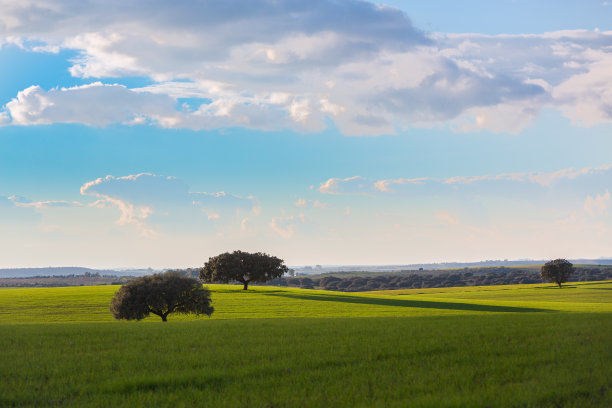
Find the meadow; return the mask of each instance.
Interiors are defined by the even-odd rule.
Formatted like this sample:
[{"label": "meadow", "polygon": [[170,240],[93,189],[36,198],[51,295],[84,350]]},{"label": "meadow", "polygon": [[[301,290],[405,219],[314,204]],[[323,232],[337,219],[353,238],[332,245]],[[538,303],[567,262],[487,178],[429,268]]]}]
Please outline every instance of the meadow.
[{"label": "meadow", "polygon": [[156,316],[138,322],[114,322],[107,307],[118,286],[10,289],[0,289],[0,406],[104,406],[323,407],[463,407],[612,407],[612,282],[569,283],[559,290],[551,284],[450,288],[350,293],[266,287],[254,287],[245,293],[239,286],[210,285],[215,312],[211,318],[171,315],[165,324]]}]

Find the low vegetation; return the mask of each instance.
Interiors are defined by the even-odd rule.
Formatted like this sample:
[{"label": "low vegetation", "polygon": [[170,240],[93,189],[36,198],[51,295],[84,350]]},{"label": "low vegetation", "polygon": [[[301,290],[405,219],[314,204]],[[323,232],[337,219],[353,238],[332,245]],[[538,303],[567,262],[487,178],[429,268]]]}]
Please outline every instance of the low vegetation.
[{"label": "low vegetation", "polygon": [[266,407],[326,406],[343,407],[439,407],[443,406],[496,407],[609,407],[612,402],[612,373],[609,340],[612,333],[608,315],[516,314],[511,313],[467,316],[431,316],[419,318],[342,318],[324,319],[218,320],[161,324],[100,324],[32,326],[28,325],[14,326],[0,332],[0,344],[3,348],[2,379],[0,386],[0,406],[125,407],[155,406]]},{"label": "low vegetation", "polygon": [[210,285],[215,312],[209,320],[188,315],[177,316],[164,325],[154,315],[141,322],[115,322],[109,312],[109,303],[118,286],[16,289],[0,289],[0,346],[4,352],[0,370],[0,406],[150,406],[291,407],[295,406],[384,407],[492,406],[497,407],[612,407],[612,348],[608,339],[612,338],[612,282],[565,284],[563,291],[550,284],[414,289],[360,293],[346,293],[288,288],[256,287],[244,292],[241,286]]},{"label": "low vegetation", "polygon": [[0,287],[54,287],[77,286],[106,285],[117,285],[126,283],[135,278],[132,276],[116,276],[93,274],[83,274],[81,275],[44,276],[21,277],[9,278],[0,278]]},{"label": "low vegetation", "polygon": [[[502,311],[524,311],[612,312],[612,300],[610,296],[612,282],[566,284],[568,290],[558,291],[552,284],[510,285],[475,287],[436,288],[396,290],[359,293],[351,293],[259,286],[247,291],[242,291],[242,285],[206,285],[210,291],[215,311],[210,320],[247,319],[367,317],[405,317],[438,315],[477,314]],[[86,287],[38,288],[12,288],[0,289],[0,324],[29,324],[111,322],[115,321],[109,311],[109,304],[120,286],[91,286]],[[170,321],[198,321],[202,319],[189,315],[177,315]],[[159,318],[153,316],[144,319],[144,322],[159,322]]]},{"label": "low vegetation", "polygon": [[[541,283],[540,266],[529,266],[527,267],[497,267],[467,268],[451,270],[423,271],[406,271],[389,274],[383,273],[352,272],[285,278],[270,282],[271,285],[297,287],[307,289],[319,289],[350,292],[417,288],[432,288],[466,286],[529,284]],[[591,281],[612,280],[612,266],[577,266],[568,281],[579,282]]]}]

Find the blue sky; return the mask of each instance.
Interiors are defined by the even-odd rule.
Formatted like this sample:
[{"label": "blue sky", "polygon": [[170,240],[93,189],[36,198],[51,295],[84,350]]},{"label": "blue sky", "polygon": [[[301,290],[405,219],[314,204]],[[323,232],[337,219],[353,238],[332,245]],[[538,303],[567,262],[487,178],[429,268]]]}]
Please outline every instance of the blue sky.
[{"label": "blue sky", "polygon": [[479,1],[393,1],[372,3],[357,1],[246,1],[169,4],[160,0],[152,3],[85,1],[76,6],[70,1],[6,1],[0,9],[0,267],[75,265],[98,267],[194,267],[223,251],[238,249],[272,253],[292,264],[397,264],[494,259],[612,257],[612,91],[612,5],[604,1],[575,2]]}]

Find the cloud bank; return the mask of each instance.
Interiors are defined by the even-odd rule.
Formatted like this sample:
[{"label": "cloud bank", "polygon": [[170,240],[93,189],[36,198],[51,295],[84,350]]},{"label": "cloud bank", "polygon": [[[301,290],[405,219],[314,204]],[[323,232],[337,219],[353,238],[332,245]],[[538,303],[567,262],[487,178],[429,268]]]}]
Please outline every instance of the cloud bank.
[{"label": "cloud bank", "polygon": [[[569,168],[549,173],[532,172],[474,176],[458,176],[446,178],[406,178],[374,180],[359,176],[344,178],[331,178],[320,184],[318,191],[325,194],[342,195],[364,195],[368,196],[385,195],[404,195],[417,197],[443,195],[467,195],[471,196],[482,195],[516,197],[520,195],[522,199],[535,194],[541,195],[551,191],[581,195],[604,188],[612,188],[612,164],[598,167],[590,167],[577,170]],[[596,207],[603,197],[598,196],[590,205]]]},{"label": "cloud bank", "polygon": [[[10,0],[0,3],[0,44],[19,46],[33,52],[76,51],[70,71],[73,76],[93,80],[90,85],[71,88],[42,89],[34,84],[6,103],[0,117],[0,124],[25,125],[74,122],[97,126],[116,123],[145,124],[172,128],[209,129],[237,126],[265,130],[291,129],[306,132],[325,129],[329,119],[346,135],[373,135],[393,133],[411,126],[448,126],[459,132],[483,129],[516,133],[531,122],[543,108],[559,109],[577,125],[586,126],[612,122],[612,92],[608,85],[612,80],[612,32],[564,31],[540,34],[500,35],[425,33],[414,27],[408,15],[395,8],[357,0],[280,1],[234,0],[227,2],[146,2],[48,0],[44,1]],[[145,76],[153,82],[146,87],[132,88],[97,81],[103,78],[121,78],[127,76]]]}]

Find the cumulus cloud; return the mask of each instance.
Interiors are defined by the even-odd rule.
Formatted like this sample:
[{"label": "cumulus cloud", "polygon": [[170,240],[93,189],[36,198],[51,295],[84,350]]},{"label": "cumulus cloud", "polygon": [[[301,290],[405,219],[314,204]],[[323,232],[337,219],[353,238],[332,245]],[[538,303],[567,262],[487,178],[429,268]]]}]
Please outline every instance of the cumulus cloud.
[{"label": "cumulus cloud", "polygon": [[144,123],[150,121],[163,126],[169,126],[176,121],[174,110],[175,101],[168,96],[134,92],[121,85],[107,85],[98,82],[87,85],[69,88],[53,89],[47,92],[38,86],[32,86],[18,93],[17,97],[5,105],[6,112],[12,119],[12,124],[23,125],[60,123],[81,123],[89,125],[100,126],[116,123]]},{"label": "cumulus cloud", "polygon": [[198,192],[190,192],[188,186],[182,181],[173,177],[144,173],[120,177],[108,176],[85,183],[81,188],[81,194],[99,198],[90,205],[96,207],[115,207],[120,210],[121,216],[116,222],[121,225],[134,225],[144,236],[154,236],[157,232],[149,221],[151,217],[165,218],[190,217],[191,222],[197,222],[198,214],[204,213],[207,220],[217,220],[222,218],[222,214],[235,215],[241,211],[252,211],[255,207],[255,200],[253,196],[245,198],[223,192],[214,193]]},{"label": "cumulus cloud", "polygon": [[[104,126],[117,123],[132,125],[148,124],[168,128],[186,128],[196,130],[221,128],[239,125],[245,127],[270,130],[280,125],[286,128],[299,128],[303,125],[311,129],[322,129],[322,117],[320,112],[313,112],[308,99],[293,100],[287,108],[270,102],[275,96],[244,97],[228,94],[209,103],[202,103],[194,110],[186,110],[178,107],[178,98],[189,97],[185,95],[176,95],[176,88],[151,86],[137,89],[129,89],[122,85],[96,82],[87,85],[46,91],[38,86],[32,86],[18,93],[17,97],[6,104],[0,118],[0,125],[34,125],[58,123],[80,123],[95,126]],[[163,94],[160,89],[170,92],[174,96]]]},{"label": "cumulus cloud", "polygon": [[600,50],[582,50],[581,57],[588,69],[569,78],[553,90],[553,96],[566,116],[578,124],[585,126],[591,126],[601,123],[612,123],[612,91],[609,85],[612,81],[612,52]]},{"label": "cumulus cloud", "polygon": [[374,94],[369,103],[384,112],[391,113],[394,117],[403,118],[412,123],[419,122],[443,122],[457,117],[462,113],[474,107],[484,107],[495,106],[533,99],[544,94],[545,90],[537,84],[526,83],[524,78],[515,78],[501,75],[495,76],[484,75],[464,68],[452,61],[440,61],[435,68],[435,72],[425,77],[415,86],[400,87],[392,86]]},{"label": "cumulus cloud", "polygon": [[[170,5],[162,0],[147,2],[147,12],[143,12],[142,4],[113,1],[90,0],[77,4],[70,0],[19,1],[3,1],[0,12],[3,36],[34,38],[43,42],[55,42],[82,51],[81,59],[77,62],[83,76],[105,76],[122,75],[126,68],[146,75],[151,70],[157,74],[173,75],[180,70],[178,62],[185,64],[183,70],[202,69],[202,62],[225,62],[230,54],[241,54],[243,58],[259,62],[290,63],[294,61],[322,61],[333,66],[339,57],[344,59],[374,51],[379,47],[401,50],[428,42],[427,38],[412,26],[409,19],[399,10],[362,1],[320,1],[316,2],[245,0],[226,2],[179,3]],[[104,66],[111,56],[123,63]],[[124,62],[127,55],[135,59],[128,64]],[[161,54],[150,54],[151,48],[159,50]],[[103,74],[92,70],[106,67]],[[170,54],[174,56],[172,61],[165,58]]]},{"label": "cumulus cloud", "polygon": [[545,107],[558,109],[575,122],[586,126],[612,122],[612,113],[609,108],[612,101],[610,91],[604,84],[612,79],[610,72],[612,32],[574,30],[535,34],[497,35],[463,34],[436,34],[441,53],[466,69],[498,79],[503,77],[517,79],[537,93],[521,98],[520,93],[530,92],[528,87],[511,87],[511,94],[504,98],[501,92],[493,92],[504,100],[499,103],[485,105],[468,109],[464,116],[471,118],[470,124],[459,130],[471,131],[479,128],[518,131],[533,119]]},{"label": "cumulus cloud", "polygon": [[[329,118],[345,135],[368,135],[391,133],[407,127],[446,124],[458,132],[486,129],[502,132],[518,132],[535,118],[544,107],[558,109],[575,122],[587,126],[612,121],[612,95],[610,90],[612,54],[612,32],[576,30],[537,34],[498,35],[425,33],[414,27],[408,15],[397,9],[359,0],[322,0],[317,2],[248,0],[172,4],[159,0],[147,3],[147,13],[138,3],[94,0],[75,3],[71,0],[11,0],[0,3],[0,43],[11,43],[36,52],[71,50],[77,52],[69,72],[76,77],[94,79],[144,75],[153,81],[152,85],[137,89],[98,83],[76,88],[46,90],[33,86],[22,91],[0,112],[0,123],[21,125],[72,122],[98,126],[114,123],[148,123],[164,127],[207,129],[235,126],[268,130],[286,128],[302,131],[323,130]],[[185,109],[177,101],[181,98],[201,98],[200,105]]]}]

